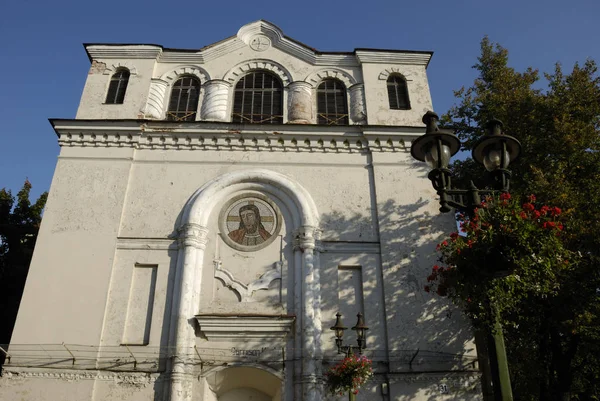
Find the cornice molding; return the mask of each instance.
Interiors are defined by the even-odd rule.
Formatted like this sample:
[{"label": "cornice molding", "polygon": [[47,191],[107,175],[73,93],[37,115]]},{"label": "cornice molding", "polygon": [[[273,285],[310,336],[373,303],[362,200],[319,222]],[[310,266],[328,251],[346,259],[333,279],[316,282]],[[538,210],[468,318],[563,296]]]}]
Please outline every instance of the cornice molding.
[{"label": "cornice molding", "polygon": [[356,56],[360,63],[370,63],[393,64],[406,64],[427,66],[433,54],[426,52],[393,52],[361,50],[355,50]]},{"label": "cornice molding", "polygon": [[152,384],[157,381],[157,375],[148,373],[137,373],[139,374],[99,371],[87,371],[59,369],[41,369],[13,368],[4,366],[3,369],[3,378],[10,380],[20,380],[30,378],[36,378],[58,380],[66,381],[93,380],[111,381],[118,384],[135,386],[136,387],[144,387]]},{"label": "cornice molding", "polygon": [[147,120],[113,121],[67,120],[52,120],[60,146],[79,147],[115,147],[143,149],[172,149],[238,151],[326,152],[336,153],[393,152],[406,152],[410,147],[410,142],[423,133],[423,127],[345,126],[328,127],[305,124],[268,126],[274,131],[265,131],[266,125],[255,126],[229,123],[199,122],[191,124],[172,124]]},{"label": "cornice molding", "polygon": [[334,253],[364,254],[380,254],[381,251],[379,243],[346,242],[328,241],[322,241],[321,245],[323,252]]},{"label": "cornice molding", "polygon": [[117,249],[138,250],[174,250],[178,249],[178,245],[175,239],[163,238],[136,238],[118,237],[116,245]]},{"label": "cornice molding", "polygon": [[161,46],[147,45],[99,45],[86,45],[85,47],[91,59],[156,59],[163,51]]},{"label": "cornice molding", "polygon": [[433,52],[383,50],[375,49],[356,49],[352,52],[321,52],[284,35],[282,30],[275,25],[263,20],[259,20],[242,26],[235,35],[221,41],[198,50],[171,49],[156,45],[114,44],[85,44],[90,59],[133,58],[154,58],[163,63],[204,64],[248,46],[257,35],[267,36],[270,41],[270,46],[315,66],[358,67],[362,63],[410,64],[427,66]]},{"label": "cornice molding", "polygon": [[249,338],[270,339],[284,339],[292,330],[293,324],[295,320],[295,316],[283,316],[279,315],[269,316],[254,316],[232,315],[228,316],[218,315],[196,315],[195,317],[200,329],[209,341],[238,340],[245,340]]}]

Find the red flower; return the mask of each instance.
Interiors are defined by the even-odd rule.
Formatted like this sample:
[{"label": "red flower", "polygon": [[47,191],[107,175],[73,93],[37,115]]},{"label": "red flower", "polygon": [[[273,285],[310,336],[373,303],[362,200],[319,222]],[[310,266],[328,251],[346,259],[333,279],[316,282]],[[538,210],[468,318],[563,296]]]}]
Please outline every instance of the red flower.
[{"label": "red flower", "polygon": [[540,209],[541,214],[546,215],[550,210],[550,208],[549,207],[544,205]]},{"label": "red flower", "polygon": [[500,200],[508,200],[512,197],[511,196],[509,193],[505,192],[500,195]]},{"label": "red flower", "polygon": [[530,203],[534,203],[536,200],[536,196],[532,194],[528,197],[528,199]]},{"label": "red flower", "polygon": [[522,208],[527,211],[531,211],[535,210],[535,208],[533,204],[529,203],[526,203],[522,205]]},{"label": "red flower", "polygon": [[456,239],[457,239],[459,235],[458,232],[454,232],[450,234],[450,238],[455,240]]},{"label": "red flower", "polygon": [[521,219],[527,219],[528,217],[527,213],[523,211],[521,211],[519,215],[520,215]]},{"label": "red flower", "polygon": [[552,216],[557,216],[561,214],[561,209],[557,207],[553,207],[555,208],[552,208],[551,212]]},{"label": "red flower", "polygon": [[534,210],[533,213],[533,218],[536,219],[540,218],[541,214],[540,211]]}]

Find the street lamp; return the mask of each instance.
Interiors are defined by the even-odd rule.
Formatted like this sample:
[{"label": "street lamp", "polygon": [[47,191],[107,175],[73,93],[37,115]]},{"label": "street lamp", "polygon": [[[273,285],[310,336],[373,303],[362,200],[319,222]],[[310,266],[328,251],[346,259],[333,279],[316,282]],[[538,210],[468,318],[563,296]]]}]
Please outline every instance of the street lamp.
[{"label": "street lamp", "polygon": [[483,165],[490,173],[492,190],[480,190],[471,182],[470,188],[466,189],[453,188],[451,173],[448,167],[451,157],[460,150],[460,141],[451,130],[439,129],[438,124],[439,117],[433,111],[428,111],[423,117],[423,121],[426,125],[426,133],[414,141],[411,147],[411,154],[415,159],[426,162],[432,169],[428,176],[440,198],[440,211],[444,213],[450,212],[453,208],[471,213],[475,208],[481,204],[481,195],[489,195],[499,192],[507,192],[509,188],[511,173],[507,168],[509,163],[519,158],[521,146],[518,140],[502,132],[502,121],[495,119],[490,120],[487,125],[488,132],[476,144],[472,151],[472,156],[475,161]]},{"label": "street lamp", "polygon": [[342,339],[344,332],[347,328],[343,326],[341,319],[342,315],[338,312],[336,315],[336,320],[335,325],[329,328],[335,332],[335,342],[338,350],[338,354],[344,353],[348,356],[353,355],[355,350],[360,355],[362,355],[362,350],[366,348],[366,332],[369,328],[365,325],[362,313],[357,313],[357,322],[355,326],[350,329],[356,330],[358,346],[347,345],[343,345],[343,339]]},{"label": "street lamp", "polygon": [[[488,172],[491,179],[489,185],[494,189],[478,189],[471,180],[469,189],[453,188],[451,173],[448,167],[451,157],[460,150],[460,141],[451,130],[439,129],[438,124],[439,117],[433,111],[428,111],[423,117],[423,121],[426,125],[426,133],[414,141],[411,147],[411,154],[415,159],[426,162],[432,169],[428,175],[440,199],[440,211],[446,213],[454,209],[466,212],[469,216],[473,216],[474,211],[481,203],[481,195],[491,195],[501,192],[508,192],[510,182],[511,172],[507,169],[510,163],[514,161],[520,156],[521,146],[518,140],[502,132],[502,121],[495,119],[490,120],[486,126],[488,132],[476,143],[472,151],[472,156],[475,161],[483,165]],[[495,349],[495,355],[490,353],[495,360],[497,369],[494,380],[500,389],[501,401],[509,401],[513,400],[503,335],[498,315],[496,314],[495,326],[492,334],[493,342],[489,342]]]},{"label": "street lamp", "polygon": [[[351,329],[356,331],[357,339],[357,346],[347,345],[343,345],[343,335],[347,327],[343,326],[341,319],[342,315],[338,312],[336,315],[336,322],[330,329],[335,332],[335,343],[339,354],[344,353],[348,357],[352,355],[355,351],[360,355],[362,355],[362,350],[366,348],[366,332],[369,328],[365,325],[362,313],[357,313],[357,322],[355,326],[351,328]],[[348,393],[349,397],[349,401],[353,401],[356,399],[354,393],[350,390]]]}]

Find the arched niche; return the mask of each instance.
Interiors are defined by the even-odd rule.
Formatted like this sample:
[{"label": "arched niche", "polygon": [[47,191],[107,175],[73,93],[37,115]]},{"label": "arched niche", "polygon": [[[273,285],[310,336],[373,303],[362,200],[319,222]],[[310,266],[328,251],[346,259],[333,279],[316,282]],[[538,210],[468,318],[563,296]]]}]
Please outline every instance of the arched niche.
[{"label": "arched niche", "polygon": [[[175,352],[171,369],[171,401],[191,400],[188,389],[191,382],[191,367],[185,364],[186,357],[190,357],[196,343],[196,333],[190,321],[195,320],[207,267],[206,248],[212,230],[216,230],[210,220],[230,197],[244,191],[260,193],[276,198],[289,213],[289,218],[286,222],[288,232],[292,234],[294,288],[293,313],[303,323],[295,325],[292,343],[287,343],[299,354],[294,356],[302,366],[293,367],[295,371],[301,372],[302,378],[298,385],[317,382],[317,366],[322,358],[320,346],[321,325],[320,298],[320,261],[317,244],[319,233],[318,213],[314,202],[306,189],[291,177],[266,169],[248,169],[229,172],[217,177],[206,183],[192,195],[186,204],[177,225],[179,248],[174,284],[169,344]],[[308,384],[304,392],[307,400],[317,400],[320,396],[316,387]]]},{"label": "arched niche", "polygon": [[205,401],[226,401],[247,400],[251,399],[257,401],[281,401],[282,397],[282,380],[274,374],[262,369],[255,367],[231,367],[223,369],[216,370],[205,376],[204,380],[206,388],[205,395],[206,393]]}]

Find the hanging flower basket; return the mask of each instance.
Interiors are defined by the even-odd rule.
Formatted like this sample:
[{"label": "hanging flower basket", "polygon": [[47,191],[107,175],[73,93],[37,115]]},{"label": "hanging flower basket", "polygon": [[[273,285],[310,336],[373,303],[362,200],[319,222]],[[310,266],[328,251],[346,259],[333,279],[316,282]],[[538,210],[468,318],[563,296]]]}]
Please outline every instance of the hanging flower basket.
[{"label": "hanging flower basket", "polygon": [[327,390],[333,395],[341,395],[350,391],[354,394],[358,393],[360,387],[367,383],[373,374],[372,365],[372,361],[365,356],[354,355],[350,355],[328,370],[325,375],[325,379]]}]

